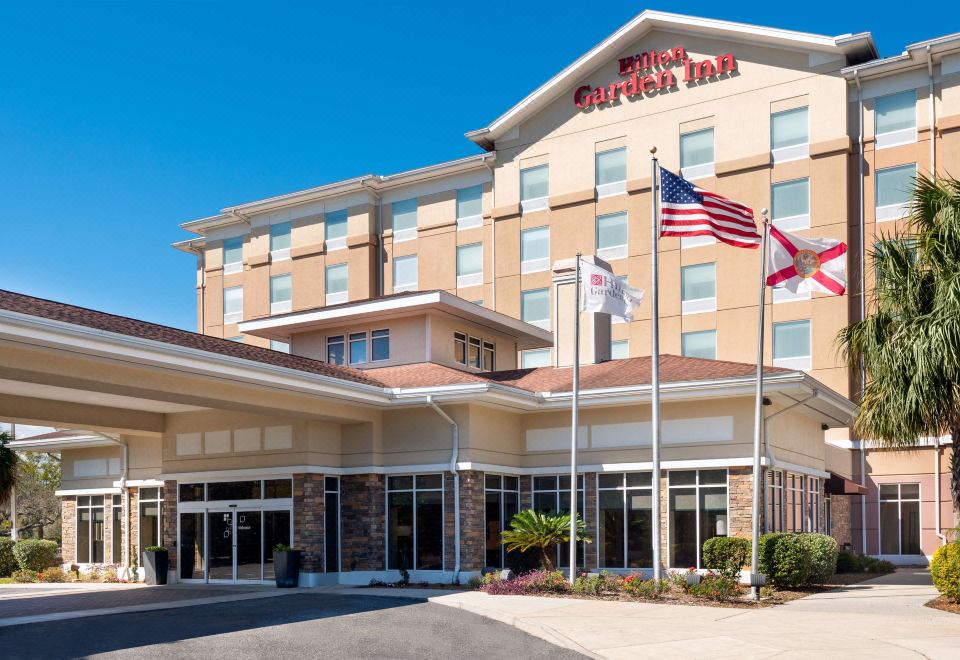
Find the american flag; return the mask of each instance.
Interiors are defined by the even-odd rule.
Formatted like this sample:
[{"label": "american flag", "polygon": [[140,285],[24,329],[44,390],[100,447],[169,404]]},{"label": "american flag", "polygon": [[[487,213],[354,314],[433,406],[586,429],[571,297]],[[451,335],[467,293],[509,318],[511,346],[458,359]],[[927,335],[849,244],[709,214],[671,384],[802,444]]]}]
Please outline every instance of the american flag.
[{"label": "american flag", "polygon": [[702,189],[667,170],[660,168],[661,196],[661,236],[674,236],[683,237],[709,235],[734,247],[757,248],[762,238],[755,226],[753,209]]}]

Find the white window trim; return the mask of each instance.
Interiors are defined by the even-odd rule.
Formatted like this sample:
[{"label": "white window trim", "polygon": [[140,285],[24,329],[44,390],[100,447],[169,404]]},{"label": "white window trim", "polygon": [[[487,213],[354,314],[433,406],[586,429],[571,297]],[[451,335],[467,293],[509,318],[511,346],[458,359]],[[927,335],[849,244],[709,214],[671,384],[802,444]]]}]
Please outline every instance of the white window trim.
[{"label": "white window trim", "polygon": [[325,239],[325,248],[327,252],[346,248],[347,247],[346,243],[347,239],[346,237],[341,237],[339,238]]},{"label": "white window trim", "polygon": [[243,319],[243,312],[233,312],[231,313],[225,313],[223,320],[224,324],[231,323],[240,323]]},{"label": "white window trim", "polygon": [[[667,500],[667,514],[666,519],[667,535],[666,550],[668,567],[670,568],[686,570],[687,567],[674,566],[670,541],[672,532],[670,522],[669,505],[670,488],[692,488],[696,491],[695,495],[697,503],[696,518],[697,555],[698,561],[697,570],[701,570],[702,550],[700,516],[701,518],[700,497],[700,489],[718,488],[722,487],[726,488],[726,518],[727,532],[726,536],[730,536],[730,520],[731,522],[729,467],[722,466],[726,473],[726,478],[723,485],[717,484],[701,485],[699,481],[699,470],[708,470],[712,468],[676,468],[668,471],[666,496]],[[696,470],[697,474],[695,484],[689,485],[671,485],[669,471],[689,471]]]},{"label": "white window trim", "polygon": [[810,228],[810,215],[808,214],[797,215],[778,218],[772,220],[773,225],[780,229],[790,231],[805,229]]},{"label": "white window trim", "polygon": [[785,147],[775,148],[771,150],[771,154],[774,165],[775,164],[804,159],[809,156],[809,143],[804,143]]},{"label": "white window trim", "polygon": [[715,172],[715,162],[710,162],[697,165],[689,166],[681,168],[681,177],[689,181],[696,179],[714,176]]},{"label": "white window trim", "polygon": [[481,227],[483,223],[483,214],[477,214],[463,217],[458,217],[456,221],[458,231]]},{"label": "white window trim", "polygon": [[271,314],[280,314],[288,312],[292,310],[292,301],[290,300],[285,301],[271,302]]},{"label": "white window trim", "polygon": [[626,180],[617,181],[596,185],[596,194],[597,198],[602,198],[619,195],[626,193]]},{"label": "white window trim", "polygon": [[808,371],[812,368],[812,360],[811,356],[801,356],[803,357],[781,358],[772,360],[774,366],[788,369]]},{"label": "white window trim", "polygon": [[327,293],[325,296],[326,301],[326,305],[330,305],[343,303],[348,302],[349,295],[348,297],[349,291],[341,291],[343,292]]},{"label": "white window trim", "polygon": [[915,126],[909,128],[875,134],[875,149],[881,149],[907,144],[917,143],[917,127]]},{"label": "white window trim", "polygon": [[291,252],[290,248],[281,248],[283,249],[271,250],[270,255],[271,262],[275,262],[287,260],[291,259]]},{"label": "white window trim", "polygon": [[396,293],[412,291],[418,291],[418,283],[414,282],[415,283],[399,284],[395,284],[392,290]]},{"label": "white window trim", "polygon": [[457,276],[457,288],[463,288],[472,286],[483,285],[483,273],[481,270],[480,272]]},{"label": "white window trim", "polygon": [[549,256],[543,258],[533,259],[521,262],[521,274],[525,274],[549,270],[550,266]]},{"label": "white window trim", "polygon": [[243,261],[233,262],[224,264],[223,268],[224,274],[232,274],[239,273],[243,271]]},{"label": "white window trim", "polygon": [[681,250],[707,245],[712,245],[716,243],[716,239],[714,236],[700,235],[701,236],[680,237],[681,245]]},{"label": "white window trim", "polygon": [[[441,492],[441,512],[442,520],[446,521],[446,480],[443,473],[439,473],[441,484],[441,488],[417,488],[417,476],[432,476],[437,473],[427,472],[415,472],[413,473],[401,473],[393,476],[411,476],[413,480],[411,488],[407,489],[390,489],[388,478],[384,484],[384,563],[388,571],[394,572],[399,569],[390,569],[389,500],[390,493],[397,493],[408,492],[412,494],[413,520],[412,526],[413,552],[411,572],[420,571],[434,573],[439,571],[422,569],[417,567],[418,539],[418,531],[416,505],[417,501],[416,492]],[[446,555],[447,543],[446,533],[441,533],[441,571],[445,570],[447,565]]]},{"label": "white window trim", "polygon": [[522,214],[524,214],[548,209],[548,197],[541,197],[524,200],[521,201],[521,208]]},{"label": "white window trim", "polygon": [[628,247],[625,243],[621,245],[613,246],[598,249],[596,253],[598,257],[607,261],[626,258],[627,256]]},{"label": "white window trim", "polygon": [[875,207],[875,222],[881,222],[899,220],[905,217],[909,214],[909,201],[896,204]]},{"label": "white window trim", "polygon": [[716,311],[717,307],[717,298],[715,297],[687,300],[681,302],[682,309],[682,315],[686,315]]},{"label": "white window trim", "polygon": [[536,320],[526,321],[524,322],[537,327],[546,330],[550,330],[551,326],[551,322],[550,319],[546,319],[542,320]]},{"label": "white window trim", "polygon": [[524,367],[523,364],[524,356],[530,354],[543,354],[547,356],[547,360],[545,364],[547,367],[551,366],[552,362],[550,355],[550,348],[542,348],[540,349],[529,349],[520,351],[521,354],[519,364],[519,368],[523,369],[542,368],[540,367]]},{"label": "white window trim", "polygon": [[[901,560],[905,558],[922,557],[923,526],[924,520],[923,510],[924,508],[922,483],[918,481],[908,481],[898,482],[882,482],[876,484],[877,500],[876,504],[877,516],[877,552],[876,556],[882,558],[887,557]],[[919,502],[918,512],[921,546],[921,555],[903,554],[902,517],[902,506],[904,502]],[[897,535],[898,539],[898,553],[894,555],[887,555],[881,554],[882,546],[882,525],[881,510],[883,502],[896,502],[898,513]],[[879,488],[884,485],[897,485],[898,489],[896,500],[881,500]],[[918,486],[918,498],[901,498],[902,485],[914,485]]]},{"label": "white window trim", "polygon": [[393,242],[396,243],[414,240],[418,237],[418,227],[411,227],[402,229],[394,230],[393,235]]}]

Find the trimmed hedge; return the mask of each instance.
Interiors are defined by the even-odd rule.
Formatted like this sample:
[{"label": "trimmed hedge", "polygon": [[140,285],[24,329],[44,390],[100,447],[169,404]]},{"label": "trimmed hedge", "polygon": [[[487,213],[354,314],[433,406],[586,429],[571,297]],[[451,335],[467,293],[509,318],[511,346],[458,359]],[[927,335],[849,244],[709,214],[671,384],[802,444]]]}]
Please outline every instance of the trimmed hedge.
[{"label": "trimmed hedge", "polygon": [[821,584],[836,572],[838,551],[836,540],[826,535],[814,533],[771,533],[761,536],[759,550],[761,572],[766,575],[768,582],[777,587],[799,587],[807,585]]},{"label": "trimmed hedge", "polygon": [[13,552],[17,562],[21,570],[40,572],[54,564],[59,544],[51,540],[25,539],[16,542]]},{"label": "trimmed hedge", "polygon": [[10,577],[14,571],[18,569],[18,564],[13,552],[15,541],[8,537],[0,537],[0,577]]},{"label": "trimmed hedge", "polygon": [[960,542],[954,541],[937,549],[930,563],[930,570],[934,585],[941,594],[955,602],[960,602]]},{"label": "trimmed hedge", "polygon": [[708,539],[703,545],[703,564],[709,569],[731,579],[738,579],[741,568],[746,565],[750,557],[751,549],[751,542],[749,538],[718,536]]},{"label": "trimmed hedge", "polygon": [[838,543],[833,537],[818,533],[806,533],[801,535],[811,555],[811,568],[805,584],[821,585],[828,581],[836,572],[838,553]]}]

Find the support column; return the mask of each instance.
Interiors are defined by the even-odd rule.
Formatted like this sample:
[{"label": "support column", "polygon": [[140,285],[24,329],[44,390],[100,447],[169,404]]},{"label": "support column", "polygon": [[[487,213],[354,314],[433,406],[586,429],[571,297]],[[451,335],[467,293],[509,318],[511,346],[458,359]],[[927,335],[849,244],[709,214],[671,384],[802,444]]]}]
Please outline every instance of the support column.
[{"label": "support column", "polygon": [[586,527],[586,535],[593,539],[593,543],[584,543],[584,569],[589,572],[598,569],[598,548],[600,541],[598,537],[597,514],[597,474],[593,472],[584,473],[584,509],[581,513]]},{"label": "support column", "polygon": [[345,571],[374,571],[385,570],[385,476],[377,474],[363,474],[359,475],[345,475],[340,478],[341,516],[341,568]]},{"label": "support column", "polygon": [[162,530],[162,545],[167,548],[169,556],[169,570],[171,575],[177,575],[176,567],[179,549],[177,545],[177,526],[178,522],[177,501],[177,481],[164,481],[163,491]]},{"label": "support column", "polygon": [[481,571],[485,564],[486,539],[484,473],[477,471],[460,471],[460,478],[461,548],[461,571],[466,572]]},{"label": "support column", "polygon": [[305,573],[322,573],[324,569],[324,486],[325,474],[293,474],[293,506],[294,528],[293,547],[301,551],[301,570]]},{"label": "support column", "polygon": [[[752,534],[752,506],[753,490],[752,468],[746,467],[730,467],[728,471],[728,535],[750,538]],[[760,517],[760,530],[765,529],[765,512],[761,506]]]},{"label": "support column", "polygon": [[61,537],[62,559],[65,564],[73,564],[77,563],[77,521],[76,496],[66,496],[61,499]]}]

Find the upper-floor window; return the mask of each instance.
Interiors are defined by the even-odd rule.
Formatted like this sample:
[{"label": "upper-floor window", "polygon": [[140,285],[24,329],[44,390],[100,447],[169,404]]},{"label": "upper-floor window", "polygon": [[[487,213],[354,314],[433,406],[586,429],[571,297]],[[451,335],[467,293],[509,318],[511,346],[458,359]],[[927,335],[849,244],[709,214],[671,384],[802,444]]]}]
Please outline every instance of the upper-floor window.
[{"label": "upper-floor window", "polygon": [[627,257],[628,229],[628,220],[626,212],[619,212],[596,217],[596,236],[597,256],[603,259],[608,260],[623,258]]},{"label": "upper-floor window", "polygon": [[367,362],[367,332],[349,333],[349,361],[350,365],[362,364]]},{"label": "upper-floor window", "polygon": [[527,229],[521,231],[521,273],[529,273],[548,270],[550,266],[549,251],[549,239],[550,233],[548,225]]},{"label": "upper-floor window", "polygon": [[706,330],[681,333],[681,348],[683,356],[704,359],[716,359],[716,330]]},{"label": "upper-floor window", "polygon": [[454,332],[454,359],[458,363],[487,371],[495,370],[495,361],[496,347],[494,342],[489,341],[460,332]]},{"label": "upper-floor window", "polygon": [[773,184],[771,188],[771,214],[773,223],[780,229],[791,231],[810,227],[810,217],[809,178],[802,178]]},{"label": "upper-floor window", "polygon": [[333,364],[340,365],[344,365],[345,349],[344,335],[327,336],[327,362]]},{"label": "upper-floor window", "polygon": [[277,340],[270,340],[270,349],[276,351],[286,353],[290,353],[290,343]]},{"label": "upper-floor window", "polygon": [[456,217],[458,230],[482,226],[482,185],[478,185],[471,187],[458,189],[456,193]]},{"label": "upper-floor window", "polygon": [[396,257],[393,262],[394,288],[394,292],[411,291],[417,290],[418,284],[418,259],[417,255],[406,255],[408,256]]},{"label": "upper-floor window", "polygon": [[325,215],[325,236],[326,250],[329,251],[344,248],[346,247],[346,239],[348,231],[348,211],[344,209],[342,210],[330,212]]},{"label": "upper-floor window", "polygon": [[612,360],[621,359],[625,359],[629,357],[629,339],[623,339],[621,340],[615,340],[611,341],[610,356]]},{"label": "upper-floor window", "polygon": [[325,270],[325,281],[326,305],[348,302],[348,267],[346,263],[327,266]]},{"label": "upper-floor window", "polygon": [[680,135],[680,153],[681,171],[683,178],[689,180],[714,175],[714,128],[707,128]]},{"label": "upper-floor window", "polygon": [[224,273],[229,274],[242,271],[243,247],[243,237],[234,237],[223,240],[223,259]]},{"label": "upper-floor window", "polygon": [[394,243],[417,238],[418,216],[417,217],[418,206],[418,202],[416,198],[404,200],[392,203],[393,223],[393,237]]},{"label": "upper-floor window", "polygon": [[775,366],[796,369],[807,370],[811,368],[811,329],[809,320],[773,323],[773,361]]},{"label": "upper-floor window", "polygon": [[808,107],[802,107],[771,114],[771,151],[774,163],[805,158],[809,155],[809,132]]},{"label": "upper-floor window", "polygon": [[626,189],[627,170],[626,165],[626,148],[619,148],[597,153],[595,158],[596,180],[596,192],[598,197],[624,193]]},{"label": "upper-floor window", "polygon": [[875,220],[879,222],[900,219],[907,215],[909,208],[909,204],[916,177],[916,164],[905,165],[876,170],[875,175],[875,191],[876,197]]},{"label": "upper-floor window", "polygon": [[371,361],[382,361],[390,359],[390,340],[389,329],[380,329],[371,331]]},{"label": "upper-floor window", "polygon": [[237,343],[244,343],[244,339],[243,335],[236,335],[238,336],[233,336],[225,338],[229,341],[231,341]]},{"label": "upper-floor window", "polygon": [[550,329],[550,288],[521,291],[521,318],[523,321],[544,329]]},{"label": "upper-floor window", "polygon": [[456,264],[457,280],[457,287],[467,287],[482,284],[483,280],[483,244],[478,242],[478,243],[457,246]]},{"label": "upper-floor window", "polygon": [[548,348],[534,349],[526,350],[521,352],[521,368],[526,369],[544,367],[550,366],[551,356],[549,347]]},{"label": "upper-floor window", "polygon": [[882,148],[915,142],[917,138],[916,125],[916,90],[911,90],[904,92],[878,97],[875,101],[875,126],[876,148]]},{"label": "upper-floor window", "polygon": [[272,261],[277,261],[290,258],[291,238],[292,224],[288,222],[272,224],[270,228],[269,246]]},{"label": "upper-floor window", "polygon": [[235,323],[240,322],[243,318],[243,286],[225,287],[223,291],[224,311],[224,323]]},{"label": "upper-floor window", "polygon": [[716,270],[715,263],[704,263],[681,267],[681,290],[682,314],[689,314],[716,310]]},{"label": "upper-floor window", "polygon": [[284,274],[270,277],[270,294],[271,314],[276,314],[288,312],[292,309],[292,278],[290,274]]},{"label": "upper-floor window", "polygon": [[549,184],[549,168],[547,164],[521,170],[520,175],[521,201],[522,210],[524,213],[548,208]]}]

